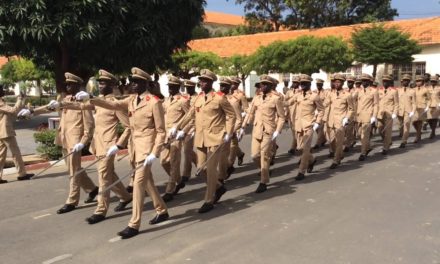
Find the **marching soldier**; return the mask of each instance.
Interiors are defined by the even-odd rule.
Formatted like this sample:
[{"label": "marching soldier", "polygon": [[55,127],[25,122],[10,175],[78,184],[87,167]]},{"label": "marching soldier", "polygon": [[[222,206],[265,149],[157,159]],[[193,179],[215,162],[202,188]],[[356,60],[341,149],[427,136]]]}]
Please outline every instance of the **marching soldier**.
[{"label": "marching soldier", "polygon": [[293,76],[292,81],[291,88],[287,91],[285,96],[284,99],[284,104],[286,109],[285,112],[286,119],[287,119],[290,125],[291,130],[292,134],[292,141],[291,146],[288,152],[289,154],[294,155],[297,148],[297,142],[295,128],[295,119],[297,104],[296,106],[296,101],[291,98],[295,97],[299,92],[300,78],[299,76]]},{"label": "marching soldier", "polygon": [[416,137],[413,143],[417,143],[421,141],[422,127],[423,123],[426,119],[430,104],[431,103],[429,91],[424,85],[424,81],[423,76],[418,75],[416,78],[416,86],[414,89],[416,101],[416,110],[413,125],[416,130]]},{"label": "marching soldier", "polygon": [[[356,113],[352,117],[351,122],[349,122],[345,128],[345,141],[344,152],[348,152],[355,144],[356,140]],[[352,76],[350,75],[346,77],[347,83],[347,87],[352,99],[354,113],[358,112],[357,111],[358,90],[354,87],[356,79]]]},{"label": "marching soldier", "polygon": [[248,115],[243,124],[243,128],[247,125],[254,119],[254,125],[252,133],[252,157],[255,163],[260,169],[260,182],[255,192],[257,193],[261,193],[267,190],[267,185],[269,182],[269,169],[273,151],[274,144],[273,143],[281,132],[283,126],[285,121],[285,111],[283,105],[283,100],[278,93],[273,90],[277,82],[275,79],[267,75],[262,75],[260,78],[259,85],[261,85],[261,93],[255,97]]},{"label": "marching soldier", "polygon": [[379,104],[378,125],[378,129],[384,141],[383,146],[382,154],[387,155],[390,147],[392,143],[392,132],[393,122],[397,117],[399,107],[398,94],[397,90],[393,87],[394,81],[393,76],[387,75],[382,76],[383,87],[379,89]]},{"label": "marching soldier", "polygon": [[[234,76],[230,78],[230,79],[232,83],[231,88],[231,92],[234,97],[238,100],[241,112],[241,121],[246,114],[249,108],[249,104],[248,104],[246,96],[244,92],[238,89],[239,86],[241,82],[240,78]],[[245,154],[240,148],[239,145],[239,141],[237,137],[233,137],[232,140],[231,145],[231,149],[230,153],[229,160],[233,164],[234,164],[236,157],[237,159],[237,165],[240,166],[243,164],[243,161]],[[244,133],[240,131],[239,131],[235,133],[242,134]]]},{"label": "marching soldier", "polygon": [[[217,79],[216,75],[210,71],[205,69],[200,71],[199,82],[202,91],[197,98],[191,107],[188,116],[187,114],[177,128],[180,130],[184,128],[190,121],[195,119],[195,134],[194,143],[197,149],[197,154],[198,170],[203,172],[207,177],[207,186],[205,196],[205,202],[197,212],[204,213],[211,211],[214,207],[214,203],[218,202],[222,195],[226,192],[226,188],[218,181],[220,156],[221,154],[220,150],[224,143],[229,142],[232,136],[236,115],[234,110],[222,92],[214,92],[212,85]],[[178,136],[180,132],[184,133],[183,131],[179,131]]]},{"label": "marching soldier", "polygon": [[400,133],[402,136],[402,141],[399,148],[405,148],[408,140],[410,130],[411,120],[416,110],[416,102],[415,93],[414,89],[409,87],[411,80],[411,75],[407,74],[404,74],[401,81],[402,87],[398,89],[399,100],[399,110],[398,114],[399,126]]},{"label": "marching soldier", "polygon": [[359,157],[359,161],[364,161],[371,150],[370,145],[370,136],[373,123],[374,125],[377,121],[377,117],[379,104],[379,96],[377,90],[371,86],[374,78],[370,75],[366,74],[362,74],[361,78],[362,82],[362,87],[359,92],[358,96],[358,100],[357,119],[359,123],[360,130],[361,148],[361,153]]},{"label": "marching soldier", "polygon": [[346,126],[350,123],[353,117],[354,113],[353,99],[350,92],[343,90],[343,85],[345,81],[345,77],[340,74],[334,74],[334,83],[335,91],[330,93],[326,98],[325,106],[326,104],[329,108],[328,113],[328,119],[326,123],[327,127],[327,132],[330,143],[335,152],[334,160],[329,169],[334,169],[341,164],[340,163],[343,158],[343,153],[345,130]]},{"label": "marching soldier", "polygon": [[[316,145],[312,148],[315,149],[319,149],[319,147],[323,147],[325,144],[327,140],[326,141],[326,136],[324,130],[325,125],[321,126],[317,129],[317,138]],[[324,102],[326,98],[329,91],[324,89],[323,90],[324,80],[317,78],[319,79],[316,79],[317,92],[322,102]]]},{"label": "marching soldier", "polygon": [[438,122],[438,118],[440,114],[440,86],[438,86],[438,77],[434,74],[430,79],[430,83],[431,85],[427,87],[429,91],[431,99],[428,112],[427,113],[427,117],[428,123],[431,129],[431,133],[429,138],[431,138],[431,139],[435,137],[435,132],[437,125]]},{"label": "marching soldier", "polygon": [[[297,108],[295,118],[295,124],[296,136],[298,141],[299,149],[302,149],[302,154],[299,167],[299,172],[295,179],[299,181],[304,179],[306,170],[309,173],[313,171],[316,160],[311,153],[311,147],[313,135],[313,132],[317,130],[321,124],[324,113],[324,106],[318,94],[310,90],[312,78],[307,75],[302,75],[300,80],[301,92],[292,100],[295,100],[297,104]],[[318,114],[314,114],[317,110]]]},{"label": "marching soldier", "polygon": [[169,97],[165,99],[163,106],[165,113],[165,126],[168,137],[165,142],[167,145],[163,150],[160,157],[160,161],[162,166],[168,175],[169,176],[169,180],[167,184],[165,193],[162,198],[166,202],[173,200],[173,196],[178,193],[180,189],[178,185],[181,181],[181,176],[180,171],[181,163],[182,141],[178,140],[172,140],[177,132],[177,126],[189,109],[190,105],[189,97],[180,94],[180,88],[182,83],[177,77],[170,75],[168,78]]},{"label": "marching soldier", "polygon": [[24,104],[23,95],[20,94],[17,98],[15,106],[11,107],[3,100],[3,96],[5,95],[4,90],[2,85],[0,85],[0,171],[0,184],[7,183],[7,180],[2,179],[4,166],[6,161],[7,150],[10,149],[15,166],[18,173],[17,180],[28,180],[35,175],[33,174],[27,174],[25,168],[21,153],[17,143],[15,130],[14,129],[14,122],[16,118],[17,114],[22,113],[21,109],[23,108]]},{"label": "marching soldier", "polygon": [[[166,205],[155,186],[151,168],[152,163],[159,157],[165,141],[166,134],[165,130],[164,113],[163,107],[158,97],[150,94],[147,90],[151,84],[152,80],[149,74],[138,68],[135,67],[131,69],[131,80],[133,92],[138,94],[135,96],[131,96],[123,100],[115,101],[109,101],[96,98],[89,99],[91,104],[108,109],[124,111],[128,111],[130,128],[132,135],[134,154],[137,169],[135,173],[133,187],[133,205],[132,216],[127,227],[118,233],[123,239],[130,238],[138,234],[141,222],[141,217],[144,205],[145,189],[151,198],[157,215],[148,223],[155,224],[165,221],[169,218]],[[76,95],[77,99],[84,100],[90,96],[86,93],[82,92]]]}]

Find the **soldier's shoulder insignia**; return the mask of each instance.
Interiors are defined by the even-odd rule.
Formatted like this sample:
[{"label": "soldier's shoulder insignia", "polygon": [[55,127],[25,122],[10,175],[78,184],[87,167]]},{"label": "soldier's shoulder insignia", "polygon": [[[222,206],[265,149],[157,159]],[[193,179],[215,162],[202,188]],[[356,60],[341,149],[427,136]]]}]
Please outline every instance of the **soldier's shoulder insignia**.
[{"label": "soldier's shoulder insignia", "polygon": [[222,96],[224,96],[224,93],[220,91],[219,92],[218,90],[217,95]]},{"label": "soldier's shoulder insignia", "polygon": [[150,96],[147,95],[145,98],[146,101],[149,101],[151,99]]},{"label": "soldier's shoulder insignia", "polygon": [[186,100],[190,99],[189,98],[189,96],[187,95],[182,95],[182,98]]},{"label": "soldier's shoulder insignia", "polygon": [[159,97],[155,95],[152,97],[157,100],[156,101],[160,100],[159,99]]}]

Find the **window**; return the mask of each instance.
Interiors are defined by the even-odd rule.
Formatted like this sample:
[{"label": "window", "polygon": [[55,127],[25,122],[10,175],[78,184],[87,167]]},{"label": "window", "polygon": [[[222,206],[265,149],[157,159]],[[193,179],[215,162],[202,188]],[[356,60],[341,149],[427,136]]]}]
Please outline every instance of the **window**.
[{"label": "window", "polygon": [[401,77],[405,74],[407,74],[411,75],[413,80],[414,80],[416,75],[423,75],[426,71],[426,62],[417,62],[413,63],[397,65],[393,65],[393,69],[392,71],[394,76],[394,80],[398,82],[400,84]]},{"label": "window", "polygon": [[362,73],[362,64],[357,64],[359,65],[355,65],[351,67],[351,71],[354,76],[360,76]]},{"label": "window", "polygon": [[425,74],[426,64],[425,62],[417,62],[419,63],[414,63],[415,67],[415,75],[423,75]]}]

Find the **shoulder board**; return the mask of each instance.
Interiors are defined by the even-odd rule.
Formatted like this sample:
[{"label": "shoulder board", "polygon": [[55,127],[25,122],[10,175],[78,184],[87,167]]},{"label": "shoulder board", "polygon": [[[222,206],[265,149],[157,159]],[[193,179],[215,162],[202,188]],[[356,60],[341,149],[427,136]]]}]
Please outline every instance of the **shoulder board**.
[{"label": "shoulder board", "polygon": [[189,99],[189,96],[187,95],[182,95],[182,99],[183,98],[187,100]]},{"label": "shoulder board", "polygon": [[223,96],[224,96],[224,93],[220,91],[216,92],[218,94],[216,95]]}]

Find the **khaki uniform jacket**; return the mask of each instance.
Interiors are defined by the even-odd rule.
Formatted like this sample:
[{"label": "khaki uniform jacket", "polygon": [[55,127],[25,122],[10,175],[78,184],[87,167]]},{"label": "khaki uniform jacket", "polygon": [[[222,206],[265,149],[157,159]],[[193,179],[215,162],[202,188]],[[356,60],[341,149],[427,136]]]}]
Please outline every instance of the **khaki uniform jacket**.
[{"label": "khaki uniform jacket", "polygon": [[379,95],[376,89],[371,87],[367,87],[369,88],[365,88],[359,89],[358,98],[357,121],[361,123],[368,123],[371,121],[371,117],[375,117],[377,118],[379,107]]},{"label": "khaki uniform jacket", "polygon": [[423,87],[419,87],[413,88],[415,93],[416,101],[416,108],[423,109],[430,105],[431,101],[431,97],[428,88],[421,86]]},{"label": "khaki uniform jacket", "polygon": [[[330,97],[330,96],[333,91],[332,89],[324,89],[320,91],[315,91],[318,95],[322,102],[324,107],[324,112],[322,120],[322,122],[327,122],[329,117],[329,106],[326,99]],[[319,114],[316,112],[315,110],[315,114]]]},{"label": "khaki uniform jacket", "polygon": [[353,116],[352,121],[356,122],[357,120],[357,112],[358,98],[359,90],[357,88],[353,88],[351,89],[347,89],[347,93],[348,92],[351,94],[352,98],[353,105],[354,109],[354,113]]},{"label": "khaki uniform jacket", "polygon": [[260,140],[263,139],[263,134],[268,134],[272,135],[276,131],[281,132],[285,121],[285,111],[282,97],[280,97],[278,93],[273,91],[266,95],[265,99],[263,99],[263,95],[262,93],[256,96],[253,101],[251,107],[249,111],[249,118],[247,122],[250,122],[253,118],[254,122],[253,133],[253,137]]},{"label": "khaki uniform jacket", "polygon": [[440,86],[434,86],[436,87],[431,86],[428,88],[429,90],[431,100],[430,103],[430,107],[435,108],[439,107],[440,99]]},{"label": "khaki uniform jacket", "polygon": [[163,104],[163,106],[165,113],[165,123],[166,133],[168,133],[171,128],[176,127],[181,120],[184,116],[189,110],[190,106],[190,102],[189,97],[178,94],[174,96],[166,98]]},{"label": "khaki uniform jacket", "polygon": [[235,91],[234,89],[233,95],[239,102],[241,112],[246,112],[248,110],[249,106],[246,96],[244,92],[238,89],[236,89]]},{"label": "khaki uniform jacket", "polygon": [[289,122],[290,122],[291,126],[294,126],[295,119],[296,107],[297,107],[296,102],[294,98],[298,93],[295,89],[291,88],[293,89],[288,89],[284,97],[285,115]]},{"label": "khaki uniform jacket", "polygon": [[398,92],[396,88],[390,87],[388,89],[382,88],[379,89],[379,111],[378,118],[380,119],[384,118],[385,114],[389,116],[393,114],[398,114],[399,107],[399,103]]},{"label": "khaki uniform jacket", "polygon": [[[183,128],[184,133],[187,134],[194,132],[195,118],[192,118],[189,123],[184,127]],[[198,93],[197,95],[196,93],[191,96],[190,97],[189,102],[190,100],[189,106],[190,104],[190,109],[194,104],[195,102],[198,97]],[[182,118],[180,122],[182,121],[184,120]],[[180,123],[179,123],[178,128],[180,125]],[[189,96],[188,94],[187,96]]]},{"label": "khaki uniform jacket", "polygon": [[240,102],[238,98],[233,95],[226,95],[227,98],[229,103],[230,103],[234,110],[236,115],[236,120],[234,128],[234,131],[238,131],[241,128],[243,119],[241,113],[240,108]]},{"label": "khaki uniform jacket", "polygon": [[16,103],[13,107],[9,106],[5,103],[1,97],[0,100],[0,139],[6,138],[9,137],[16,136],[14,125],[18,112],[23,108],[24,102],[20,97],[18,97]]},{"label": "khaki uniform jacket", "polygon": [[402,88],[398,88],[399,104],[399,111],[398,115],[403,117],[405,113],[409,113],[411,112],[415,113],[416,109],[416,103],[415,92],[412,88],[408,87],[400,87]]},{"label": "khaki uniform jacket", "polygon": [[236,114],[233,108],[222,92],[216,92],[212,91],[206,94],[206,101],[205,99],[205,93],[201,92],[191,107],[190,106],[189,114],[185,116],[180,124],[179,123],[178,130],[183,128],[195,118],[195,130],[194,145],[198,148],[218,146],[222,144],[225,133],[232,135],[236,119]]},{"label": "khaki uniform jacket", "polygon": [[133,158],[135,162],[142,162],[148,154],[153,154],[157,157],[159,157],[165,141],[166,135],[165,131],[164,110],[162,104],[157,96],[154,96],[147,92],[145,92],[139,96],[140,100],[139,105],[137,102],[138,98],[137,94],[121,100],[110,101],[99,99],[91,99],[90,103],[96,106],[98,106],[123,111],[128,111],[129,125],[131,132],[131,139],[133,143],[134,154]]},{"label": "khaki uniform jacket", "polygon": [[327,122],[327,127],[334,128],[338,129],[342,127],[342,121],[345,117],[352,121],[354,116],[354,110],[352,94],[348,91],[341,90],[338,94],[336,91],[331,92],[326,98],[325,106],[326,104],[329,110],[328,111],[329,114]]},{"label": "khaki uniform jacket", "polygon": [[295,119],[295,131],[300,132],[311,129],[313,124],[316,123],[321,124],[324,114],[324,106],[322,102],[318,93],[308,90],[304,95],[304,92],[300,92],[295,98],[297,105],[297,109]]}]

